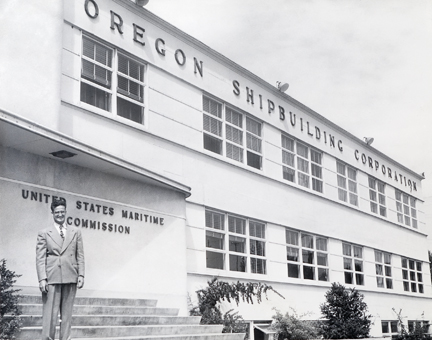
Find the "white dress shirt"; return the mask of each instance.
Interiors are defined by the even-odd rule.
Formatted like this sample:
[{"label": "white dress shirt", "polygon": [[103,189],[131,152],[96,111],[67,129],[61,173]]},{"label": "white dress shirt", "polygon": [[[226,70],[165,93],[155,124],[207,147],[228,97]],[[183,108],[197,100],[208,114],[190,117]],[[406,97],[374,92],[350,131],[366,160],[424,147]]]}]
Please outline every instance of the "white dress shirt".
[{"label": "white dress shirt", "polygon": [[[65,226],[63,223],[62,227],[62,231],[63,231],[64,238],[66,238],[67,230],[66,224]],[[54,225],[60,236],[60,225],[59,225],[55,223],[54,224]]]}]

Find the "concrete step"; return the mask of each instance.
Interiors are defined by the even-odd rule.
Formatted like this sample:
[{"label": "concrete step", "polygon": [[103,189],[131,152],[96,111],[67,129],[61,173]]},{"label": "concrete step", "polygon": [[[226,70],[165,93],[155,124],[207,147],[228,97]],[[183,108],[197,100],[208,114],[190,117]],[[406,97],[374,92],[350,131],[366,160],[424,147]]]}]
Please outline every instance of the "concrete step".
[{"label": "concrete step", "polygon": [[[137,299],[115,298],[110,298],[88,297],[78,297],[78,295],[75,299],[75,305],[89,305],[96,306],[94,305],[103,306],[125,306],[148,307],[155,307],[157,304],[157,300],[149,299]],[[21,304],[42,304],[42,299],[41,295],[22,295],[22,296],[19,302]]]},{"label": "concrete step", "polygon": [[[102,325],[119,326],[153,325],[198,325],[200,321],[201,317],[197,316],[192,317],[190,316],[181,317],[175,316],[163,316],[129,315],[73,315],[72,325],[89,326],[98,326]],[[21,318],[24,327],[29,327],[42,326],[42,315],[22,315]]]},{"label": "concrete step", "polygon": [[[197,334],[201,335],[210,334],[221,334],[223,326],[221,325],[140,325],[138,326],[72,326],[71,336],[78,339],[87,338],[93,339],[98,338],[106,339],[130,337],[157,338],[160,336],[177,335],[188,335]],[[17,340],[34,340],[41,337],[41,327],[23,327],[20,333],[17,334]],[[58,338],[58,328],[56,333]]]},{"label": "concrete step", "polygon": [[[76,315],[142,315],[165,316],[174,316],[178,315],[178,309],[172,308],[144,307],[139,307],[117,306],[77,305],[75,304],[73,308],[73,314]],[[42,315],[42,304],[20,304],[20,308],[23,315]]]}]

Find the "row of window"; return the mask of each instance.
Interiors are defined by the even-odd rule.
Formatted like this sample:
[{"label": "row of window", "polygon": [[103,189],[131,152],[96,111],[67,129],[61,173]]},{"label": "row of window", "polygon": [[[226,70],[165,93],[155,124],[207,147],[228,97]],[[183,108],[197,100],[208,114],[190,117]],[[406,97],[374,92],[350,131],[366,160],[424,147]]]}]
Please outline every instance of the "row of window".
[{"label": "row of window", "polygon": [[[145,65],[121,52],[103,44],[87,36],[83,36],[82,47],[81,89],[80,94],[81,101],[105,111],[112,113],[140,124],[144,124],[144,115]],[[203,95],[203,148],[257,169],[262,169],[262,123],[230,107],[226,104]],[[323,181],[322,152],[282,133],[281,139],[282,159],[282,177],[286,180],[321,193],[323,192]],[[338,195],[339,200],[358,207],[357,176],[357,170],[337,160],[337,173]],[[418,228],[416,204],[416,199],[397,190],[395,196],[398,223]],[[385,183],[369,176],[369,196],[371,212],[386,217],[387,213],[385,190]]]},{"label": "row of window", "polygon": [[[258,169],[262,169],[262,127],[261,123],[225,104],[203,95],[203,145],[205,149]],[[282,160],[282,177],[286,180],[323,194],[323,181],[322,152],[311,147],[282,133],[281,138]],[[357,169],[337,160],[337,173],[338,195],[339,200],[358,207],[357,174]],[[413,197],[396,190],[396,205],[398,222],[417,228],[416,201]],[[372,213],[387,217],[385,189],[386,183],[369,176],[369,191],[370,209]]]},{"label": "row of window", "polygon": [[[206,237],[206,268],[262,274],[267,274],[266,241],[266,224],[262,222],[212,210],[206,210],[205,215]],[[328,244],[328,238],[285,228],[287,277],[308,280],[329,281]],[[343,242],[342,247],[344,279],[346,284],[357,285],[365,285],[364,272],[363,247]],[[402,265],[403,286],[405,291],[424,293],[422,271],[422,262],[402,257]],[[375,249],[375,265],[376,283],[378,288],[393,289],[392,264],[392,255]]]}]

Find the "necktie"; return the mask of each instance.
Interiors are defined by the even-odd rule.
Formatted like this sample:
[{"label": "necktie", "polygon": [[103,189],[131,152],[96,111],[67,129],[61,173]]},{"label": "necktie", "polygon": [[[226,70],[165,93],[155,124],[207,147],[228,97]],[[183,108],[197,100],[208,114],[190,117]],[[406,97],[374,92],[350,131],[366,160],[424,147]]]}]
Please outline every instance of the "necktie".
[{"label": "necktie", "polygon": [[60,235],[64,241],[64,234],[62,228],[63,230],[63,226],[61,225],[59,226],[60,234]]}]

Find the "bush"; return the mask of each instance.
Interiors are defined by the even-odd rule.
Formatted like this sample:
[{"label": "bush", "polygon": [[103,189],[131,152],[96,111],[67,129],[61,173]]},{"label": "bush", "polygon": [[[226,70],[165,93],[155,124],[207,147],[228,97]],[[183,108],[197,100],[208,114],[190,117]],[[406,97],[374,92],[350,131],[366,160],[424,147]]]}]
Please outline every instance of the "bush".
[{"label": "bush", "polygon": [[0,339],[7,340],[15,339],[14,334],[19,331],[21,324],[20,317],[21,313],[18,307],[18,303],[20,296],[16,294],[19,290],[11,289],[15,283],[17,278],[21,276],[12,271],[8,270],[6,266],[6,260],[2,259],[0,262]]},{"label": "bush", "polygon": [[430,340],[432,339],[431,335],[428,334],[428,330],[429,326],[419,321],[414,322],[412,329],[406,327],[403,321],[403,318],[401,314],[402,310],[397,311],[393,307],[393,310],[397,316],[399,328],[400,329],[399,333],[396,337],[397,340],[418,340],[423,339]]},{"label": "bush", "polygon": [[363,300],[365,297],[354,288],[347,289],[342,285],[338,283],[333,283],[331,289],[325,293],[326,301],[320,307],[322,315],[325,320],[320,327],[322,336],[328,339],[350,339],[365,338],[369,336],[371,321],[371,315],[367,314],[368,312],[367,304]]},{"label": "bush", "polygon": [[246,332],[247,327],[242,317],[231,310],[222,315],[219,305],[222,301],[234,302],[238,305],[241,301],[253,304],[254,298],[260,303],[264,294],[267,298],[267,291],[272,291],[282,297],[282,296],[270,286],[260,283],[242,283],[238,281],[237,283],[231,283],[220,281],[214,277],[208,284],[207,288],[196,291],[198,299],[198,306],[192,306],[190,309],[190,315],[197,316],[202,316],[201,320],[201,324],[224,324],[223,333],[241,333]]},{"label": "bush", "polygon": [[316,339],[318,336],[318,332],[311,321],[305,321],[300,319],[306,315],[299,316],[293,308],[291,313],[287,312],[284,316],[278,309],[273,317],[273,322],[271,326],[272,330],[277,331],[273,338],[276,340],[301,340]]}]

